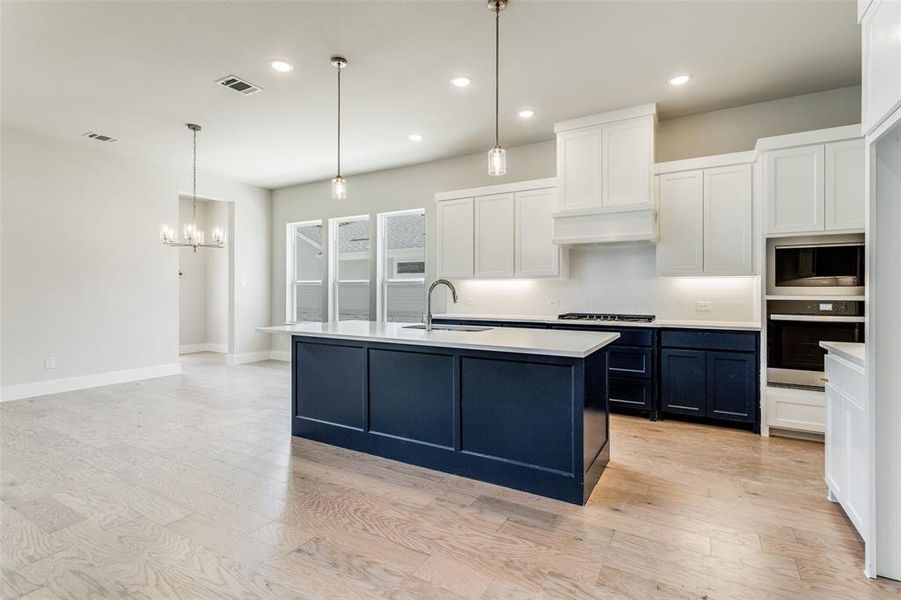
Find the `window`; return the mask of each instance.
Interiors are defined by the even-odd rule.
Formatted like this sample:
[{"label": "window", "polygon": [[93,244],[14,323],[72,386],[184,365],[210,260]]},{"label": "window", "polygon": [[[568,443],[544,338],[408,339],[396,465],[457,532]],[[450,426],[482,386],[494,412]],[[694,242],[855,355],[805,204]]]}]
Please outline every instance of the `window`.
[{"label": "window", "polygon": [[387,213],[378,214],[378,297],[377,302],[379,319],[384,321],[420,323],[424,321],[425,304],[425,215],[424,208]]},{"label": "window", "polygon": [[288,223],[287,228],[287,251],[286,322],[314,321],[318,322],[326,320],[323,302],[323,281],[324,267],[322,221],[309,221],[298,223]]},{"label": "window", "polygon": [[339,320],[370,320],[370,246],[369,215],[330,219],[330,277],[332,293],[330,308],[330,319]]}]

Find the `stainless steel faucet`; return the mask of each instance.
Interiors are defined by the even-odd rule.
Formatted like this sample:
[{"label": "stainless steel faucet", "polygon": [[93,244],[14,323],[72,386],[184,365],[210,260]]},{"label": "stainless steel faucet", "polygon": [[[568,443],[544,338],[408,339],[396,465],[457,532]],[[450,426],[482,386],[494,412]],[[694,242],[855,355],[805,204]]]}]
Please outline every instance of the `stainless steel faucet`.
[{"label": "stainless steel faucet", "polygon": [[456,303],[458,299],[457,293],[452,283],[448,280],[443,278],[435,281],[430,285],[427,296],[427,312],[425,324],[426,331],[432,331],[432,311],[431,306],[432,292],[435,287],[442,284],[447,286],[451,290],[453,302]]}]

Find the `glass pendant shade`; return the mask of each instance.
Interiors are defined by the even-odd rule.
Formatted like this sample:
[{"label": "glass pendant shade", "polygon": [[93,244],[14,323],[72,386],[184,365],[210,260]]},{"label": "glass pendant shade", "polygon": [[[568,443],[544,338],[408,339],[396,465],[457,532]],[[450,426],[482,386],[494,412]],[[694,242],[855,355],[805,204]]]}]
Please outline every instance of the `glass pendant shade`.
[{"label": "glass pendant shade", "polygon": [[488,156],[488,174],[491,176],[503,176],[506,172],[506,154],[504,148],[497,146],[489,151]]},{"label": "glass pendant shade", "polygon": [[225,231],[222,227],[215,227],[212,231],[211,240],[213,245],[224,246],[225,244],[227,235]]},{"label": "glass pendant shade", "polygon": [[331,198],[334,200],[343,200],[347,198],[347,184],[345,179],[341,176],[337,176],[331,180]]}]

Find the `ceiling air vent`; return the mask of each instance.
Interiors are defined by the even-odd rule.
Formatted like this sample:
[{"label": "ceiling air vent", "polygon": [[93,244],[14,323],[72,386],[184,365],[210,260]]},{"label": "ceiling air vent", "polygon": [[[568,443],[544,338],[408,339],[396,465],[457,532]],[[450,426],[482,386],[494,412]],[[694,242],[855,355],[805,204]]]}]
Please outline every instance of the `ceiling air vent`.
[{"label": "ceiling air vent", "polygon": [[261,88],[241,79],[234,75],[230,75],[217,80],[215,83],[235,91],[243,95],[250,95],[262,91],[262,88]]},{"label": "ceiling air vent", "polygon": [[118,141],[118,139],[104,134],[89,131],[81,135],[83,136],[96,141],[108,143],[113,143]]}]

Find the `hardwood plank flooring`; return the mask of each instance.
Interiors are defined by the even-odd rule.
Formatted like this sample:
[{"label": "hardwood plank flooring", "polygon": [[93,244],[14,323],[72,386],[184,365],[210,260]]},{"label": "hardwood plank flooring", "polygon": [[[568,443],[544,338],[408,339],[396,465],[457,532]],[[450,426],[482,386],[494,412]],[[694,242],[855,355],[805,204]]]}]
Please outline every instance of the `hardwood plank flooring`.
[{"label": "hardwood plank flooring", "polygon": [[182,375],[0,404],[0,598],[143,598],[221,599],[370,598],[484,599],[547,598],[800,599],[901,598],[901,583],[862,577],[863,546],[841,509],[826,500],[822,445],[672,421],[652,423],[644,419],[613,416],[611,463],[585,508],[291,437],[289,417],[289,367],[277,361],[226,367],[215,354],[186,356]]}]

